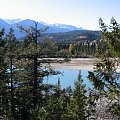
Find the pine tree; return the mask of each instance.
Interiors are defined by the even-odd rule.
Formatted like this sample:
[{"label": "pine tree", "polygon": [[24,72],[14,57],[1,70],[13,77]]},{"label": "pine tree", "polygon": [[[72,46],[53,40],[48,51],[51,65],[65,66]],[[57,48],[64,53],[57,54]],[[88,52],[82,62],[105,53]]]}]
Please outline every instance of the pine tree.
[{"label": "pine tree", "polygon": [[[99,20],[101,29],[102,29],[102,32],[104,40],[107,42],[107,50],[102,53],[102,57],[100,61],[95,65],[95,69],[94,72],[89,72],[89,77],[88,75],[89,80],[93,83],[94,88],[98,91],[99,91],[99,94],[103,94],[104,95],[110,100],[115,101],[117,100],[116,104],[114,101],[113,103],[110,102],[111,105],[112,103],[111,107],[109,106],[109,109],[105,108],[108,110],[111,110],[112,107],[111,115],[112,114],[119,116],[117,117],[120,118],[120,111],[119,106],[120,106],[119,102],[120,90],[119,73],[116,71],[117,67],[115,66],[119,64],[119,59],[117,61],[116,57],[118,56],[119,57],[120,49],[119,50],[120,42],[120,30],[116,21],[112,17],[110,27],[105,25],[105,24],[102,20],[102,19]],[[109,31],[108,29],[109,27]]]},{"label": "pine tree", "polygon": [[17,43],[16,39],[14,35],[14,31],[11,27],[10,30],[8,34],[6,36],[6,42],[5,47],[6,51],[5,56],[5,60],[7,65],[7,69],[6,74],[7,75],[8,87],[10,87],[10,91],[8,90],[10,93],[10,102],[11,100],[10,107],[11,113],[14,119],[15,111],[15,102],[14,104],[15,100],[14,102],[15,97],[14,93],[15,89],[15,82],[16,84],[15,79],[15,72],[14,74],[15,68],[15,64],[14,64],[16,60],[16,58],[17,52],[16,54],[17,47]]},{"label": "pine tree", "polygon": [[71,98],[69,103],[67,103],[67,106],[65,111],[64,118],[66,120],[74,120],[72,119],[77,120],[85,120],[86,118],[86,113],[85,108],[86,110],[85,106],[86,107],[87,98],[85,94],[86,93],[85,86],[83,83],[83,81],[81,77],[81,73],[79,70],[78,79],[75,81],[74,86],[75,87],[73,91],[73,96]]},{"label": "pine tree", "polygon": [[[21,79],[21,89],[19,86],[20,91],[18,96],[17,97],[23,100],[22,101],[20,104],[22,106],[18,106],[22,109],[19,110],[23,111],[21,117],[23,120],[23,116],[26,116],[26,119],[35,118],[37,118],[33,115],[36,115],[37,111],[41,111],[44,107],[46,103],[45,102],[47,98],[47,91],[50,91],[50,88],[54,86],[50,85],[46,86],[48,85],[43,84],[43,77],[47,76],[51,74],[55,74],[58,73],[54,71],[50,69],[47,69],[46,65],[44,68],[42,65],[44,63],[50,63],[49,60],[45,59],[43,59],[43,57],[47,57],[54,56],[57,51],[57,48],[55,43],[47,39],[39,41],[41,33],[45,31],[46,29],[47,28],[39,29],[38,30],[38,26],[37,22],[33,22],[35,23],[35,27],[31,27],[30,29],[27,29],[22,26],[19,26],[20,30],[27,33],[27,35],[25,38],[25,40],[21,46],[19,50],[19,59],[17,63],[16,61],[16,65],[19,70],[17,71],[18,75],[18,78],[16,79]],[[45,92],[46,94],[44,95],[41,93]],[[26,98],[25,95],[25,91],[26,93]],[[41,112],[40,113],[41,115]]]},{"label": "pine tree", "polygon": [[0,32],[0,119],[5,119],[7,114],[6,107],[6,100],[7,96],[6,95],[7,91],[6,86],[6,73],[5,75],[7,67],[7,66],[4,59],[5,59],[5,51],[4,46],[5,48],[5,42],[3,37],[4,33],[4,29],[3,28]]}]

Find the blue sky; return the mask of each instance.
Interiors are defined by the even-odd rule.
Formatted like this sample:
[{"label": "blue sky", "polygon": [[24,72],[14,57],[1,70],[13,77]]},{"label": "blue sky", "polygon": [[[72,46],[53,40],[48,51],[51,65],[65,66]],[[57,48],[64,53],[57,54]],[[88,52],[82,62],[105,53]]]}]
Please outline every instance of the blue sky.
[{"label": "blue sky", "polygon": [[86,29],[96,30],[100,28],[99,27],[98,21],[100,17],[101,17],[106,24],[109,24],[111,17],[113,17],[118,21],[116,22],[120,23],[120,0],[0,0],[0,6],[1,4],[0,11],[0,18],[9,19],[14,19],[18,18],[23,19],[32,19],[38,21],[42,21],[50,23],[60,23],[73,25],[78,27],[82,27]]}]

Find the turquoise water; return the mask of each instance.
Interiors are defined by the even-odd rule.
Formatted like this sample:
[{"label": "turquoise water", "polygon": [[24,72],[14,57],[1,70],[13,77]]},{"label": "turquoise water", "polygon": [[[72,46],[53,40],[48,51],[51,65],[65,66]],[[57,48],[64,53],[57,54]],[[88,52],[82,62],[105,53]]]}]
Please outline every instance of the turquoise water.
[{"label": "turquoise water", "polygon": [[[56,75],[52,75],[44,78],[43,82],[45,83],[52,84],[57,84],[58,80],[59,78],[60,80],[61,88],[66,88],[70,86],[73,88],[74,88],[74,83],[77,79],[78,73],[79,75],[79,70],[71,69],[55,69],[61,72],[61,74]],[[88,71],[86,70],[81,70],[81,72],[82,78],[84,82],[82,83],[86,84],[87,89],[89,86],[91,89],[92,85],[87,78],[88,74]]]}]

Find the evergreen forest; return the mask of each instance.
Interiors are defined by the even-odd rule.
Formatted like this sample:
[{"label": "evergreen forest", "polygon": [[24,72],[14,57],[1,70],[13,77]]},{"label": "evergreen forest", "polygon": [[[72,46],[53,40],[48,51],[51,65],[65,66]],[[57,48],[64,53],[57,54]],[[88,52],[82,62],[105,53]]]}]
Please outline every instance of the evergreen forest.
[{"label": "evergreen forest", "polygon": [[[18,40],[14,34],[14,29],[10,28],[9,32],[10,33],[6,34],[4,28],[0,32],[0,120],[107,120],[105,119],[114,120],[120,120],[120,74],[115,70],[117,70],[116,66],[120,65],[120,27],[116,20],[113,17],[110,21],[110,25],[106,25],[100,17],[99,24],[102,31],[83,31],[81,35],[75,36],[80,33],[77,31],[70,33],[62,33],[62,36],[60,33],[50,34],[43,33],[49,28],[45,27],[45,28],[38,29],[37,22],[34,22],[34,26],[27,29],[23,26],[17,26],[21,32],[27,33],[26,35],[22,40]],[[70,87],[62,89],[61,87],[60,78],[56,85],[47,84],[43,83],[43,78],[50,75],[56,75],[61,73],[42,64],[46,63],[49,64],[53,62],[58,62],[58,63],[71,60],[69,58],[92,58],[100,58],[100,60],[94,65],[94,71],[89,71],[88,80],[93,84],[93,88],[86,89],[86,84],[83,83],[84,79],[83,79],[80,70],[73,89]],[[64,61],[51,61],[47,58],[64,58]]]}]

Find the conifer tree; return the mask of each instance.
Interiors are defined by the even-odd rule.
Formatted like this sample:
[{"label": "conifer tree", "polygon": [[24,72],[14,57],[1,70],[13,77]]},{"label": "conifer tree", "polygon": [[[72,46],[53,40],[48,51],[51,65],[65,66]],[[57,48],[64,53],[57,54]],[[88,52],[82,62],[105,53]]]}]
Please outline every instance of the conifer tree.
[{"label": "conifer tree", "polygon": [[72,119],[77,120],[85,120],[86,118],[86,112],[85,108],[86,109],[87,98],[85,94],[86,93],[85,86],[83,83],[83,81],[81,75],[81,71],[79,71],[78,78],[75,82],[74,85],[75,89],[74,87],[73,94],[73,98],[72,96],[69,103],[67,103],[66,111],[65,109],[64,119],[67,120],[74,120]]},{"label": "conifer tree", "polygon": [[6,52],[5,54],[6,58],[5,59],[7,66],[8,67],[6,72],[7,76],[8,83],[7,83],[10,88],[10,94],[11,98],[10,96],[11,106],[10,104],[11,108],[10,108],[12,116],[14,117],[15,113],[15,109],[14,98],[15,100],[14,96],[16,95],[14,95],[15,87],[15,82],[16,84],[15,79],[14,73],[15,69],[15,64],[14,64],[16,60],[15,60],[17,53],[16,54],[17,47],[17,43],[16,39],[14,35],[14,31],[11,27],[10,30],[8,34],[6,36],[6,42],[5,46]]},{"label": "conifer tree", "polygon": [[6,64],[4,60],[5,56],[5,48],[4,50],[5,42],[3,37],[4,33],[4,29],[3,28],[0,32],[0,119],[2,119],[7,118],[5,116],[7,115],[6,111],[5,107],[6,108],[5,106],[6,102],[5,101],[7,96],[6,95],[7,90],[6,89],[6,80],[5,82],[6,77],[5,73],[7,68]]},{"label": "conifer tree", "polygon": [[120,118],[120,111],[119,107],[120,105],[119,101],[120,91],[120,85],[119,78],[120,80],[119,73],[115,70],[117,70],[117,65],[119,65],[119,59],[116,59],[116,57],[119,57],[120,49],[119,50],[120,42],[120,29],[117,23],[113,17],[111,20],[111,24],[110,26],[106,26],[102,19],[99,20],[101,29],[102,29],[103,37],[104,39],[107,43],[107,51],[106,51],[101,55],[102,57],[100,61],[95,65],[95,69],[94,72],[89,72],[89,77],[88,75],[89,80],[93,83],[94,88],[99,91],[100,94],[106,95],[108,99],[114,101],[118,101],[115,103],[109,103],[112,104],[112,107],[109,106],[109,110],[112,110],[111,114],[117,115],[118,118]]},{"label": "conifer tree", "polygon": [[[39,110],[37,109],[41,110],[44,106],[47,98],[46,95],[48,90],[49,91],[51,87],[54,87],[51,85],[46,86],[48,85],[43,84],[43,77],[52,74],[56,74],[58,73],[50,69],[47,69],[46,66],[44,67],[43,68],[41,64],[46,63],[50,63],[49,60],[45,59],[42,58],[45,57],[49,57],[55,55],[56,51],[57,53],[57,48],[55,43],[48,40],[47,39],[39,41],[41,33],[45,31],[48,28],[38,29],[38,25],[36,21],[35,23],[35,27],[31,27],[30,29],[27,29],[22,26],[18,26],[22,32],[26,32],[27,33],[27,37],[26,35],[25,40],[22,47],[19,50],[19,59],[17,63],[16,64],[19,69],[19,75],[18,79],[23,79],[22,83],[24,84],[22,86],[23,90],[22,92],[26,91],[25,92],[27,93],[26,98],[26,103],[23,107],[22,102],[21,104],[24,110],[23,114],[24,114],[26,110],[26,115],[30,116],[25,119],[29,119],[29,117],[35,117],[33,114]],[[24,95],[20,93],[21,97],[22,97],[26,97],[21,95]],[[44,95],[41,93],[45,92],[46,94]],[[24,101],[25,98],[23,98]],[[30,109],[32,110],[27,110]],[[27,107],[26,105],[27,103]]]}]

